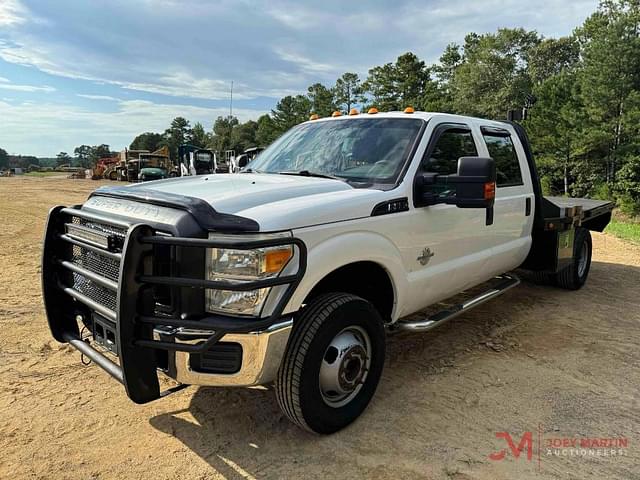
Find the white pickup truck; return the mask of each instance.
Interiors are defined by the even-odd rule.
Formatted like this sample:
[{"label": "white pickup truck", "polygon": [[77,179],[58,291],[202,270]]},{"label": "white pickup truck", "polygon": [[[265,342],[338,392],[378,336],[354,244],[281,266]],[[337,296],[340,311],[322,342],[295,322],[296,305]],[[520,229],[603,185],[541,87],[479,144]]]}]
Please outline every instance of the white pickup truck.
[{"label": "white pickup truck", "polygon": [[[396,329],[426,331],[520,283],[513,269],[529,269],[541,280],[569,289],[581,288],[587,277],[591,258],[591,230],[602,231],[611,218],[612,203],[583,199],[544,198],[524,130],[518,124],[436,113],[406,112],[368,113],[339,116],[302,123],[283,135],[240,173],[179,178],[123,187],[101,187],[81,206],[53,208],[48,217],[42,264],[43,294],[50,330],[57,341],[68,342],[122,383],[135,403],[149,402],[186,385],[250,387],[275,383],[275,394],[285,415],[299,426],[318,433],[334,433],[360,416],[374,394],[384,365],[386,331]],[[417,321],[406,321],[407,316],[482,283],[487,285],[474,298]],[[159,373],[175,379],[177,386],[161,392]]]}]

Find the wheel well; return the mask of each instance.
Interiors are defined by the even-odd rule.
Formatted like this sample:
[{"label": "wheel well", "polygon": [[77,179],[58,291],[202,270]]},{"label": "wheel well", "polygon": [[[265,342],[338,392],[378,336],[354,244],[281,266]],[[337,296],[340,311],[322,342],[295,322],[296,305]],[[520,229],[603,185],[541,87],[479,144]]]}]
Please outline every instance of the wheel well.
[{"label": "wheel well", "polygon": [[351,293],[371,302],[386,322],[390,322],[394,301],[394,292],[393,285],[387,271],[380,265],[374,262],[364,261],[349,264],[341,267],[326,275],[311,291],[303,302],[306,303],[321,294],[333,292]]}]

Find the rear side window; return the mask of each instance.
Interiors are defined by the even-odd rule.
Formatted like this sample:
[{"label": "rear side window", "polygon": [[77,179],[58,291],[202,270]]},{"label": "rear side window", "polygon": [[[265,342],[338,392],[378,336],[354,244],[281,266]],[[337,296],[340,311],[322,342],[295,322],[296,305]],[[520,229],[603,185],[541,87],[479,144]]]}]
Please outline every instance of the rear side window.
[{"label": "rear side window", "polygon": [[460,157],[471,156],[477,156],[477,150],[471,132],[465,130],[451,129],[442,133],[429,157],[425,159],[423,166],[425,171],[445,175],[453,174],[457,173],[457,162]]},{"label": "rear side window", "polygon": [[521,170],[517,154],[510,135],[506,132],[504,134],[500,133],[494,133],[483,131],[483,135],[489,154],[495,160],[497,175],[497,187],[505,187],[523,185]]}]

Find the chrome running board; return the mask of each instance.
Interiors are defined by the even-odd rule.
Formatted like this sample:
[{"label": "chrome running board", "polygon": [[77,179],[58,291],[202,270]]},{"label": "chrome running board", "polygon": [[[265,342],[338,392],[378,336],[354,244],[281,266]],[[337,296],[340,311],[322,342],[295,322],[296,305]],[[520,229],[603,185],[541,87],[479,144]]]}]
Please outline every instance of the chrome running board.
[{"label": "chrome running board", "polygon": [[477,296],[467,301],[455,305],[449,308],[436,313],[421,320],[404,322],[400,321],[395,324],[391,329],[405,331],[422,332],[430,330],[456,317],[461,314],[494,298],[501,295],[510,289],[516,286],[520,283],[520,279],[515,275],[510,273],[501,275],[494,278],[494,280],[499,280],[499,282],[487,290],[481,293]]}]

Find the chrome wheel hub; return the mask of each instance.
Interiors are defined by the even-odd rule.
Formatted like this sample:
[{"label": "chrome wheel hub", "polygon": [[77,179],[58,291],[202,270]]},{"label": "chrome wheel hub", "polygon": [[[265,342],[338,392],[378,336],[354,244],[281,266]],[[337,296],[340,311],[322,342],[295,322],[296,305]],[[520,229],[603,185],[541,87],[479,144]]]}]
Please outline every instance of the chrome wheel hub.
[{"label": "chrome wheel hub", "polygon": [[367,377],[371,361],[371,343],[368,335],[363,328],[352,326],[344,329],[335,336],[325,351],[320,370],[319,379],[319,385],[323,400],[328,405],[335,408],[343,406],[350,402],[359,392]]}]

